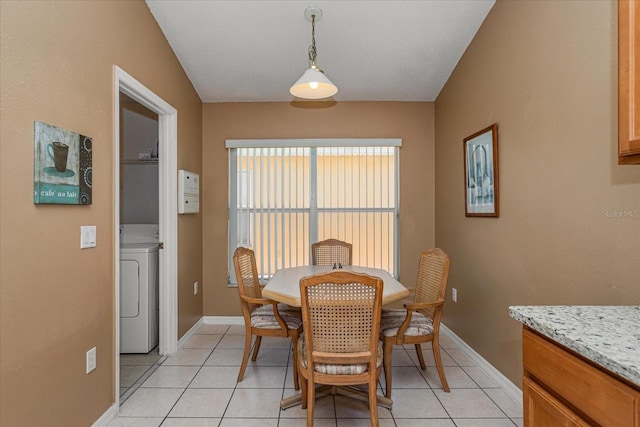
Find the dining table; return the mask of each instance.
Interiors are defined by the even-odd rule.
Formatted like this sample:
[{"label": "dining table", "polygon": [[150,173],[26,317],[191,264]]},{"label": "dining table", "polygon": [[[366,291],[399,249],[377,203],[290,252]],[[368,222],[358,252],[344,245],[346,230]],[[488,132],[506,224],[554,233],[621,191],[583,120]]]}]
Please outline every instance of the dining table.
[{"label": "dining table", "polygon": [[[381,278],[383,282],[382,304],[386,305],[403,299],[409,296],[409,290],[385,270],[367,267],[351,265],[329,266],[307,265],[276,270],[262,291],[262,296],[291,306],[301,307],[300,286],[300,280],[305,277],[341,270],[362,273]],[[331,393],[337,393],[350,396],[364,400],[368,399],[366,392],[349,387],[330,387]],[[301,404],[301,392],[281,400],[281,410]],[[391,409],[393,403],[391,399],[379,394],[377,398],[379,406]]]}]

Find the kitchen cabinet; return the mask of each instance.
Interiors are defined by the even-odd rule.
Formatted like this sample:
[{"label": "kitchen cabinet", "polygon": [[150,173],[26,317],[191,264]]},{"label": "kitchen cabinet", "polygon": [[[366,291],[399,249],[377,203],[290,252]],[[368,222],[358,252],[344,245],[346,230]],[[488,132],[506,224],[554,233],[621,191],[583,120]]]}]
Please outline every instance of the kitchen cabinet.
[{"label": "kitchen cabinet", "polygon": [[618,150],[618,164],[640,164],[640,0],[619,0],[618,5],[618,124],[619,131]]},{"label": "kitchen cabinet", "polygon": [[552,340],[542,335],[525,325],[523,329],[523,393],[524,423],[525,427],[585,426],[640,427],[640,387],[619,378],[608,371]]}]

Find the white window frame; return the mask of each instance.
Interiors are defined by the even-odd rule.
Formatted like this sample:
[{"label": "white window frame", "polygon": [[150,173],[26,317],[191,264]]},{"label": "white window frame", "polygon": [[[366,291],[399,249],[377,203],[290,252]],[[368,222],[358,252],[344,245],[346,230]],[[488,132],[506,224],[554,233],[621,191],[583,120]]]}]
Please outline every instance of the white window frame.
[{"label": "white window frame", "polygon": [[[228,286],[237,286],[233,264],[233,253],[238,245],[243,245],[250,246],[251,238],[247,230],[241,242],[238,238],[238,218],[232,211],[232,206],[238,206],[238,190],[237,151],[234,149],[243,148],[310,148],[313,154],[310,159],[317,159],[314,152],[317,147],[396,147],[395,162],[394,166],[395,174],[393,225],[394,252],[393,259],[395,278],[399,277],[399,227],[398,222],[399,218],[400,192],[399,153],[398,149],[402,146],[402,138],[322,138],[318,139],[227,139],[225,145],[229,152],[229,176],[228,239],[229,258],[228,256],[229,279]],[[317,188],[317,183],[313,182],[317,179],[316,162],[312,160],[310,174],[312,188],[310,211],[309,238],[311,242],[317,241],[318,235],[317,213],[318,211],[316,194],[312,194]],[[250,199],[249,194],[246,199]]]}]

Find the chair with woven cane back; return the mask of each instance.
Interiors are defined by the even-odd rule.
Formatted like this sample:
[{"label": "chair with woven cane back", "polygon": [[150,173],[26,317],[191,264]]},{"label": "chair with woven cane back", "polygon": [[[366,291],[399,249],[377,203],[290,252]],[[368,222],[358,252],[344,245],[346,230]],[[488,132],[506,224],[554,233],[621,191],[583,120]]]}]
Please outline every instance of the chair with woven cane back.
[{"label": "chair with woven cane back", "polygon": [[312,254],[312,265],[326,266],[341,265],[352,265],[352,245],[353,244],[336,239],[326,239],[312,244],[311,250]]},{"label": "chair with woven cane back", "polygon": [[307,426],[313,426],[315,397],[315,384],[338,386],[368,385],[368,399],[372,426],[378,426],[378,420],[376,386],[382,364],[382,347],[378,337],[382,303],[383,283],[381,278],[344,270],[340,270],[303,278],[300,282],[300,290],[304,335],[298,344],[299,348],[298,370],[302,384],[302,409],[307,408]]},{"label": "chair with woven cane back", "polygon": [[444,391],[449,392],[449,388],[443,368],[440,354],[439,341],[440,322],[442,313],[450,263],[448,255],[438,247],[424,251],[420,255],[418,276],[415,290],[414,302],[404,305],[405,309],[384,309],[382,313],[380,338],[383,342],[384,354],[384,367],[387,399],[391,397],[392,383],[392,345],[414,344],[422,371],[426,369],[421,347],[422,343],[431,342],[436,366]]},{"label": "chair with woven cane back", "polygon": [[302,321],[299,309],[262,297],[262,291],[263,285],[259,282],[254,251],[240,246],[235,252],[233,258],[234,266],[238,283],[238,289],[245,326],[245,340],[243,358],[237,381],[242,382],[245,371],[251,347],[252,336],[256,336],[251,360],[256,361],[263,336],[280,337],[291,337],[293,346],[293,371],[294,389],[299,390],[298,374],[296,367],[298,338],[302,332]]}]

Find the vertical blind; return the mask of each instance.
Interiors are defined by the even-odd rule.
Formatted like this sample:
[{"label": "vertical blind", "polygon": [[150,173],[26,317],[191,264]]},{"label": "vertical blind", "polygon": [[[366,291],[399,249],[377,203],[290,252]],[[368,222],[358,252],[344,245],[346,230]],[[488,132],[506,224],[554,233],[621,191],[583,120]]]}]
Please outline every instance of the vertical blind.
[{"label": "vertical blind", "polygon": [[235,283],[232,256],[237,247],[244,246],[254,249],[259,274],[264,279],[271,277],[277,269],[311,264],[310,243],[330,238],[335,238],[353,243],[353,264],[383,269],[397,276],[397,240],[399,193],[399,167],[398,150],[401,144],[401,139],[315,139],[311,140],[226,140],[229,151],[229,255],[230,283]]}]

